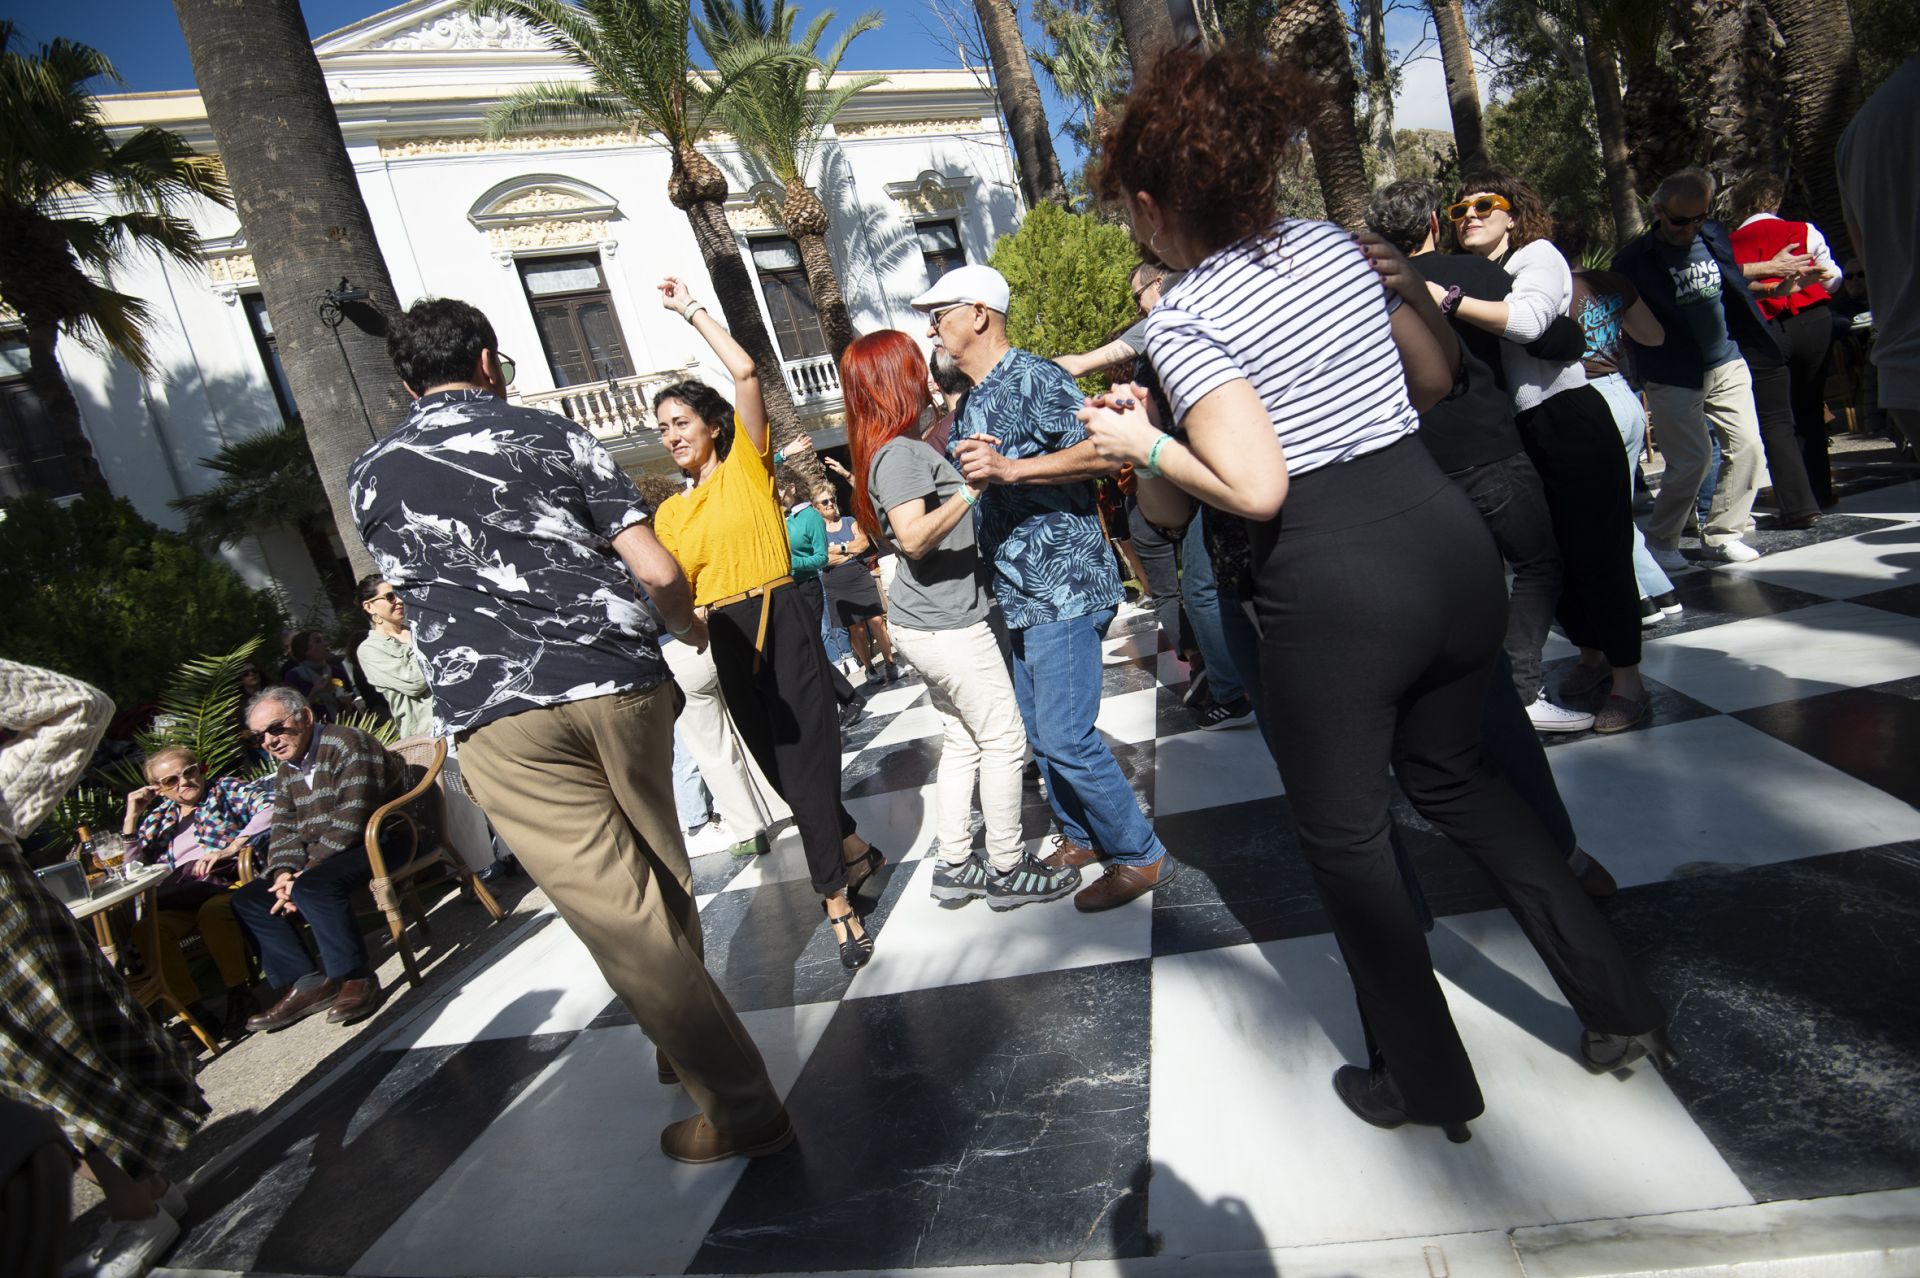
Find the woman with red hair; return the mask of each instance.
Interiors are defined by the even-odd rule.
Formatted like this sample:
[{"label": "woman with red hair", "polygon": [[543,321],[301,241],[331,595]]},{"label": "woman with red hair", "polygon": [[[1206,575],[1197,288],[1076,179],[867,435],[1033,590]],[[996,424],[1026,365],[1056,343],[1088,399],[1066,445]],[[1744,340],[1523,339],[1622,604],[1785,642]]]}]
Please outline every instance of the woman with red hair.
[{"label": "woman with red hair", "polygon": [[[900,554],[886,602],[895,645],[921,673],[944,728],[936,797],[939,849],[930,892],[937,900],[963,902],[979,895],[996,911],[1064,896],[1079,887],[1078,869],[1046,866],[1024,851],[1019,810],[1027,741],[1007,666],[987,619],[990,601],[974,536],[973,510],[984,487],[968,485],[944,457],[921,439],[917,424],[930,401],[925,361],[913,339],[895,330],[857,339],[843,357],[841,380],[846,408],[855,518],[871,536],[891,541]],[[971,812],[977,775],[986,830],[986,861],[972,856]]]}]

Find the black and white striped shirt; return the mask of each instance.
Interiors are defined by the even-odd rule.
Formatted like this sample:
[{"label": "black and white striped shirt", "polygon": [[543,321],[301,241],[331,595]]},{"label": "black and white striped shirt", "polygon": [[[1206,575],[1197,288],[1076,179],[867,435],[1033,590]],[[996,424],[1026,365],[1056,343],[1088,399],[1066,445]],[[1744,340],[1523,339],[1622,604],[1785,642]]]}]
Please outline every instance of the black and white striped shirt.
[{"label": "black and white striped shirt", "polygon": [[1419,419],[1407,396],[1400,356],[1391,333],[1389,315],[1398,305],[1345,229],[1323,222],[1284,220],[1266,233],[1218,250],[1189,272],[1149,314],[1147,349],[1178,421],[1209,392],[1240,378],[1249,381],[1264,402],[1294,476],[1384,448],[1418,429]]}]

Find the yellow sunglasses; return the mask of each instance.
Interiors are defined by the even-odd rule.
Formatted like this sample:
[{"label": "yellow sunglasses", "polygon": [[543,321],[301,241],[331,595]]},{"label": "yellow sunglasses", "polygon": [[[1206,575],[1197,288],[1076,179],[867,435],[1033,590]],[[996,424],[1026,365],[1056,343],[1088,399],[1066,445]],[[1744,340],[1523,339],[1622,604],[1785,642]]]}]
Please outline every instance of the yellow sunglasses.
[{"label": "yellow sunglasses", "polygon": [[1447,218],[1454,223],[1460,223],[1470,216],[1484,218],[1496,210],[1511,213],[1511,206],[1507,199],[1496,194],[1486,194],[1474,199],[1453,204],[1446,211]]}]

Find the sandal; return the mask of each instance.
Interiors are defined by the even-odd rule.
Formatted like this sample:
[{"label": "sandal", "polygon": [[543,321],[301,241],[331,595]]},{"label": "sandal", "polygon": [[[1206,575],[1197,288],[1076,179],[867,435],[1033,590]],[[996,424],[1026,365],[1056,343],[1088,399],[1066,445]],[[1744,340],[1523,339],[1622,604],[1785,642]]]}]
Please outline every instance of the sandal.
[{"label": "sandal", "polygon": [[[858,918],[851,912],[836,916],[831,911],[829,902],[823,899],[822,908],[831,926],[836,929],[835,936],[843,968],[856,969],[864,966],[872,957],[874,950],[874,942],[870,933],[863,933],[855,938],[852,933],[852,925]],[[838,928],[846,926],[849,939],[840,940]]]},{"label": "sandal", "polygon": [[[844,862],[847,876],[845,890],[850,898],[876,873],[888,863],[888,859],[880,849],[870,844],[866,853]],[[856,874],[863,866],[865,871]]]}]

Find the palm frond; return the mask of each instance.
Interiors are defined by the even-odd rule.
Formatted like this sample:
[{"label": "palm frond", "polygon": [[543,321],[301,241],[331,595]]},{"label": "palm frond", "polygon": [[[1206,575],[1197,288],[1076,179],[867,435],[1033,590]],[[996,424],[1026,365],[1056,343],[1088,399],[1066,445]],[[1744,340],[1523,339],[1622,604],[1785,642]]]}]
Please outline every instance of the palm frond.
[{"label": "palm frond", "polygon": [[594,86],[553,82],[518,90],[495,103],[486,113],[489,136],[499,138],[516,129],[540,125],[618,123],[628,122],[635,114],[627,102]]},{"label": "palm frond", "polygon": [[193,749],[210,778],[227,775],[244,760],[246,752],[239,723],[241,670],[256,661],[264,641],[254,638],[229,653],[202,656],[180,666],[159,698],[159,713],[151,730],[135,738],[146,755],[163,746],[176,745]]}]

